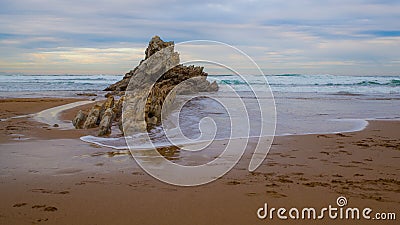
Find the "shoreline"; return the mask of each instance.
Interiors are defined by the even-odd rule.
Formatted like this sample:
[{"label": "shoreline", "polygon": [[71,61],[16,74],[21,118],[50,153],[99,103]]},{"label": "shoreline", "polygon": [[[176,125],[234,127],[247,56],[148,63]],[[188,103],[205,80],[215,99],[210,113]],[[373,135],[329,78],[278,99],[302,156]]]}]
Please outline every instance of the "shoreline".
[{"label": "shoreline", "polygon": [[94,103],[92,102],[94,101],[81,100],[83,101],[78,101],[58,106],[43,110],[34,114],[33,119],[40,123],[46,124],[51,126],[52,125],[57,124],[60,129],[76,129],[72,126],[71,121],[67,122],[66,121],[61,119],[60,116],[63,113],[74,108],[80,107],[84,107],[86,105]]},{"label": "shoreline", "polygon": [[[39,139],[57,138],[60,134],[58,130],[48,125],[40,123],[32,119],[35,115],[37,113],[43,110],[54,107],[79,101],[81,99],[69,98],[12,98],[8,99],[0,99],[0,117],[7,120],[0,121],[0,143],[18,141],[20,138]],[[71,131],[64,134],[71,134]],[[12,118],[14,119],[7,119]]]},{"label": "shoreline", "polygon": [[[54,106],[50,105],[51,107],[44,105],[40,111],[27,114],[13,116],[5,118],[1,118],[0,122],[3,122],[15,119],[22,119],[26,118],[31,119],[38,123],[45,124],[45,127],[51,127],[57,124],[57,130],[63,130],[78,131],[84,135],[78,138],[85,143],[94,144],[104,147],[106,147],[117,150],[126,150],[129,148],[122,146],[114,146],[105,144],[98,141],[92,141],[84,140],[81,138],[98,139],[106,140],[111,137],[97,137],[93,131],[95,129],[83,130],[76,130],[70,122],[80,109],[87,110],[97,102],[100,102],[104,100],[95,101],[82,99],[83,98],[8,98],[6,99],[2,99],[0,102],[21,102],[41,102],[43,99],[56,102],[58,101],[62,102],[67,99],[68,104],[57,104]],[[312,135],[321,135],[356,132],[365,130],[368,126],[370,121],[377,121],[381,119],[368,118],[366,119],[333,119],[339,121],[357,121],[359,124],[354,129],[348,130],[329,132],[303,133],[295,134],[289,133],[279,134],[275,134],[274,138],[278,137]],[[383,121],[398,121],[398,119],[383,119]],[[229,138],[223,138],[215,140],[219,141],[225,141]],[[166,144],[159,147],[168,147]],[[249,138],[259,138],[250,136]],[[192,145],[196,143],[188,143]]]},{"label": "shoreline", "polygon": [[[400,118],[396,116],[392,117],[383,117],[377,116],[376,118],[372,117],[356,118],[352,118],[348,116],[345,118],[327,118],[325,121],[326,123],[335,121],[342,122],[350,122],[347,124],[353,124],[351,129],[350,127],[346,128],[347,125],[342,126],[342,130],[340,127],[336,127],[336,130],[328,131],[323,131],[307,132],[306,130],[301,133],[295,133],[281,131],[278,135],[275,131],[274,137],[287,136],[305,135],[314,134],[327,134],[344,133],[360,131],[364,130],[368,125],[368,121],[396,121],[400,120]],[[55,109],[50,109],[55,106],[42,108],[42,111],[35,111],[35,113],[24,115],[19,115],[11,117],[5,117],[0,115],[0,121],[11,119],[17,119],[23,117],[29,117],[34,116],[38,117],[38,115],[32,115],[35,114],[46,113],[48,114],[55,113],[59,114],[61,118],[59,120],[54,116],[49,118],[55,121],[47,121],[47,125],[52,126],[57,120],[60,124],[61,122],[60,120],[71,121],[79,109],[88,109],[88,107],[68,107],[64,109],[57,109],[56,107],[63,107],[59,105],[56,105]],[[105,99],[103,98],[92,99],[89,101],[90,95],[85,98],[81,96],[73,98],[70,97],[66,98],[44,98],[40,97],[36,98],[5,98],[1,99],[0,103],[4,101],[22,101],[38,99],[50,99],[56,101],[60,100],[67,99],[74,101],[101,102]],[[74,127],[67,125],[68,122],[63,124],[65,129]],[[46,122],[47,118],[41,120],[38,118],[40,120],[36,122]],[[332,129],[333,128],[328,126],[327,130]],[[47,114],[46,117],[50,117]],[[322,120],[318,122],[324,122]]]},{"label": "shoreline", "polygon": [[[400,213],[400,181],[398,177],[400,166],[398,162],[400,158],[400,121],[371,121],[363,131],[332,134],[320,134],[298,135],[276,137],[266,159],[256,171],[250,173],[247,169],[252,155],[251,148],[247,150],[238,164],[224,176],[211,183],[195,187],[181,187],[165,184],[155,179],[140,169],[128,151],[119,151],[83,142],[78,138],[94,131],[72,130],[62,130],[24,118],[1,122],[0,150],[0,192],[2,199],[0,206],[0,224],[187,224],[196,220],[196,224],[283,224],[301,221],[271,220],[259,220],[255,212],[266,203],[271,207],[321,207],[329,205],[336,205],[336,199],[340,196],[344,196],[348,199],[349,207],[370,207],[375,211]],[[10,112],[0,111],[2,115],[21,114],[29,108],[20,105],[34,105],[33,101],[18,102],[19,107],[9,108]],[[350,220],[346,221],[325,219],[325,224],[359,224],[377,224],[372,220],[368,221]],[[39,111],[50,105],[55,106],[65,104],[65,100],[49,100],[45,102],[36,99],[37,103],[45,103],[35,108]],[[78,107],[60,114],[62,119],[70,119],[78,109],[86,106]],[[12,133],[25,135],[19,140],[13,140]],[[223,147],[223,142],[212,147],[217,152]],[[205,159],[195,157],[188,159],[199,162]],[[175,157],[184,157],[182,152],[177,151]],[[389,225],[397,221],[387,221]],[[24,140],[24,136],[32,138]],[[318,221],[306,221],[312,223]]]}]

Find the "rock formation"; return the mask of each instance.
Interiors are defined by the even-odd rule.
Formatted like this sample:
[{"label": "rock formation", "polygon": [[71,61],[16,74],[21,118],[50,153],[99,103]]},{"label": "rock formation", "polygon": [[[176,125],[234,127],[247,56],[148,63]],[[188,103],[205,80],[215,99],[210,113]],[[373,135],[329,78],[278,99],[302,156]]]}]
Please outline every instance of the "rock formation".
[{"label": "rock formation", "polygon": [[80,129],[84,128],[83,127],[84,122],[85,123],[87,116],[82,110],[79,110],[78,114],[75,117],[72,122],[75,128]]},{"label": "rock formation", "polygon": [[[216,82],[211,83],[206,79],[208,74],[203,71],[203,67],[178,65],[163,74],[154,84],[149,95],[138,91],[136,98],[141,99],[146,98],[145,117],[145,121],[148,129],[161,122],[161,110],[164,102],[171,90],[175,88],[178,84],[181,84],[178,90],[174,94],[191,94],[201,92],[213,92],[218,91],[218,86]],[[125,100],[124,95],[131,79],[147,79],[140,76],[144,74],[139,75],[139,67],[151,56],[162,49],[169,47],[173,48],[174,42],[165,42],[156,36],[151,39],[145,53],[145,59],[141,61],[137,67],[125,74],[122,80],[106,88],[105,91],[109,91],[106,96],[107,100],[102,104],[97,104],[91,109],[87,115],[80,110],[73,121],[73,125],[78,129],[84,128],[84,129],[96,127],[100,127],[99,136],[108,135],[111,131],[112,122],[117,122],[121,130],[122,114],[122,107]],[[122,96],[115,104],[114,100],[114,96]],[[133,87],[139,90],[143,87]],[[128,115],[133,117],[136,115]]]},{"label": "rock formation", "polygon": [[107,135],[111,133],[112,119],[113,121],[114,114],[112,109],[110,108],[108,108],[104,113],[100,122],[99,127],[100,129],[98,135],[101,136]]},{"label": "rock formation", "polygon": [[102,107],[102,105],[98,103],[96,105],[92,107],[92,108],[89,112],[83,125],[84,130],[85,129],[97,127],[99,123],[100,111]]}]

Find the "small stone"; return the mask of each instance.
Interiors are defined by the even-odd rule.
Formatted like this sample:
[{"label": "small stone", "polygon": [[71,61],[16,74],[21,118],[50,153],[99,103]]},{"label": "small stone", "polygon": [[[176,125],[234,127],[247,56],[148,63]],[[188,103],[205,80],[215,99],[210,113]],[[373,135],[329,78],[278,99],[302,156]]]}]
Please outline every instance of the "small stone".
[{"label": "small stone", "polygon": [[97,96],[97,94],[93,93],[77,93],[78,96]]}]

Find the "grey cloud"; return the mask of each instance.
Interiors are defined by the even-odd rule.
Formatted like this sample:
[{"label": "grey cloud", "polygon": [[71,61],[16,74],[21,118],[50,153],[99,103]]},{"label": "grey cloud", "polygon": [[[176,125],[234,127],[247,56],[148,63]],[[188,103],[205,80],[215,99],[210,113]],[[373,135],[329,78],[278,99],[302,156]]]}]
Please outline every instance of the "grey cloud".
[{"label": "grey cloud", "polygon": [[[268,65],[268,61],[263,61],[269,52],[277,52],[283,68],[285,62],[304,62],[318,61],[321,57],[331,61],[351,60],[362,64],[369,60],[390,61],[399,62],[399,45],[381,44],[372,41],[383,37],[376,35],[381,31],[393,31],[400,30],[399,17],[400,5],[399,1],[349,0],[351,1],[337,0],[320,1],[314,0],[288,1],[275,0],[271,1],[219,1],[174,1],[168,2],[159,0],[145,1],[126,1],[122,0],[110,1],[76,1],[31,0],[13,1],[5,0],[0,2],[0,51],[0,61],[12,61],[29,54],[45,51],[54,51],[59,47],[77,48],[81,47],[98,48],[110,48],[143,47],[152,35],[158,34],[167,40],[173,40],[177,42],[195,39],[212,39],[239,46],[249,51],[249,55],[261,60],[261,64]],[[349,50],[347,46],[358,42],[357,49]],[[318,47],[325,44],[329,46],[325,50]],[[400,65],[391,68],[399,70]]]}]

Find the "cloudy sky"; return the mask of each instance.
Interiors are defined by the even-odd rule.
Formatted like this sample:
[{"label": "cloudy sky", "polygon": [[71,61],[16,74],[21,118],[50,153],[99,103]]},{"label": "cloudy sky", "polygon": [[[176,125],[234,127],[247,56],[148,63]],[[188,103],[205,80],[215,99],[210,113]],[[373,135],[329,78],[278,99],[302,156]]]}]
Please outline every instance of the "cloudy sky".
[{"label": "cloudy sky", "polygon": [[275,0],[219,1],[169,1],[153,0],[139,1],[117,0],[63,0],[1,0],[0,5],[0,72],[35,74],[122,74],[135,66],[143,57],[143,53],[149,39],[156,34],[167,40],[178,42],[200,39],[220,41],[237,47],[253,58],[266,74],[299,73],[311,74],[400,75],[400,0],[307,0],[287,1]]}]

